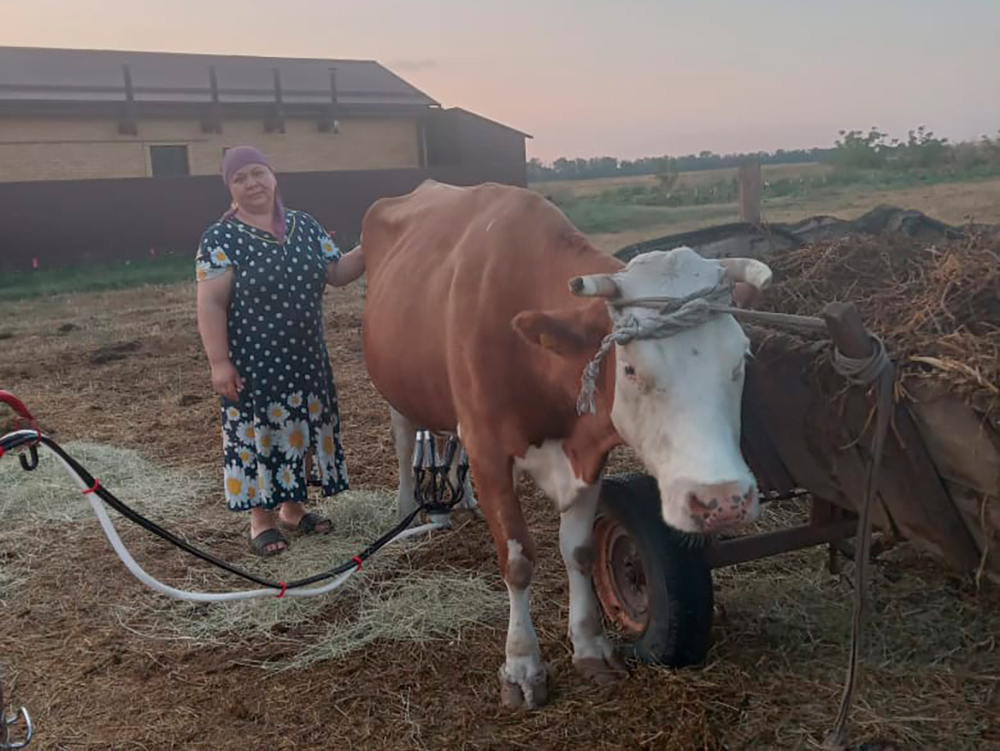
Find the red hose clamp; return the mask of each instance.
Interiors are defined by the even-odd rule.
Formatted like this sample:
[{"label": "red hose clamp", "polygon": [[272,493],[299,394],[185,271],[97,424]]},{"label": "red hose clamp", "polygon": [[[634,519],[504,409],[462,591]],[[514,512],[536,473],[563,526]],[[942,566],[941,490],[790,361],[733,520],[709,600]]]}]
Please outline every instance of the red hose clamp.
[{"label": "red hose clamp", "polygon": [[95,477],[93,486],[89,488],[82,491],[83,494],[86,495],[95,493],[101,488],[99,480]]},{"label": "red hose clamp", "polygon": [[287,589],[287,584],[283,581],[277,582],[280,586],[280,593],[276,597],[279,599],[285,596]]},{"label": "red hose clamp", "polygon": [[39,426],[36,420],[23,402],[9,392],[4,390],[0,390],[0,402],[5,403],[11,407],[19,417],[28,422],[31,428],[38,434],[35,445],[41,444],[41,434]]},{"label": "red hose clamp", "polygon": [[363,559],[359,556],[353,556],[351,560],[357,564],[357,570],[361,570],[363,566]]}]

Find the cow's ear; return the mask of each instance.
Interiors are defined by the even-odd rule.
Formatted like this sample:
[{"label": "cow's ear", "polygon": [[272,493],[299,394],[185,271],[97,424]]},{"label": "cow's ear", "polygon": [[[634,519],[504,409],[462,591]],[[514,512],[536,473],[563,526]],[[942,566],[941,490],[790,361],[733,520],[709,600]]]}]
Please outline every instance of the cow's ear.
[{"label": "cow's ear", "polygon": [[581,356],[593,353],[600,344],[603,336],[602,331],[589,316],[581,315],[580,309],[566,311],[525,311],[518,314],[512,319],[512,326],[526,341],[563,357]]}]

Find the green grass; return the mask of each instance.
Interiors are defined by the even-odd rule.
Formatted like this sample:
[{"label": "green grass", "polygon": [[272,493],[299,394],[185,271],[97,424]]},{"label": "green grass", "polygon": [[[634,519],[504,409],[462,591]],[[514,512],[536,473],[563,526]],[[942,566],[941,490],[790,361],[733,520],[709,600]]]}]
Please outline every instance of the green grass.
[{"label": "green grass", "polygon": [[614,204],[592,199],[570,199],[558,202],[560,207],[574,225],[584,234],[601,233],[614,233],[632,230],[638,230],[670,223],[683,223],[696,219],[710,223],[716,221],[734,221],[738,213],[734,204],[678,208]]},{"label": "green grass", "polygon": [[194,257],[178,256],[127,262],[123,261],[61,269],[24,272],[11,272],[0,275],[0,302],[28,299],[64,293],[75,293],[127,288],[145,285],[169,284],[194,280]]},{"label": "green grass", "polygon": [[[567,182],[560,191],[549,194],[574,224],[585,234],[611,236],[621,233],[629,235],[628,242],[637,241],[631,236],[655,230],[661,233],[684,231],[738,220],[737,190],[731,178],[717,184],[706,182],[698,186],[683,186],[666,195],[648,180],[617,184],[599,191],[591,191],[585,186],[578,193]],[[962,222],[962,212],[950,211],[939,217],[938,205],[928,206],[919,194],[962,193],[993,190],[997,179],[995,170],[959,173],[937,173],[872,171],[837,172],[771,180],[762,192],[762,208],[768,221],[788,221],[816,214],[853,210],[858,202],[870,202],[869,209],[878,203],[898,203],[930,212],[943,221]],[[979,220],[989,220],[979,209]]]}]

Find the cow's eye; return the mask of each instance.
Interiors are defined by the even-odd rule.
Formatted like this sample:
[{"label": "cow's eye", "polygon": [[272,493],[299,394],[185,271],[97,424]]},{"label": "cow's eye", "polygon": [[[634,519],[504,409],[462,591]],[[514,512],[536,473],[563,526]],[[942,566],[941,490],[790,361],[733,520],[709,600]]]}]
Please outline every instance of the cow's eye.
[{"label": "cow's eye", "polygon": [[635,376],[635,369],[633,366],[629,365],[625,365],[624,371],[627,376]]}]

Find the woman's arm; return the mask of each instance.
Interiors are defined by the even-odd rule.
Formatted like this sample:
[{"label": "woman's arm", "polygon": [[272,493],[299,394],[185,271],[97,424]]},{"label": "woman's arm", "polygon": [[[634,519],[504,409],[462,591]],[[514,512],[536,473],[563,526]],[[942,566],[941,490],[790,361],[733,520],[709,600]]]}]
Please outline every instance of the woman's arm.
[{"label": "woman's arm", "polygon": [[365,272],[365,261],[362,249],[360,244],[353,249],[328,265],[327,282],[330,286],[339,287],[349,284],[359,278]]},{"label": "woman's arm", "polygon": [[199,332],[210,364],[213,388],[216,392],[232,401],[237,401],[239,392],[243,389],[244,382],[229,358],[227,314],[232,285],[232,271],[228,270],[223,274],[197,283],[197,315]]}]

